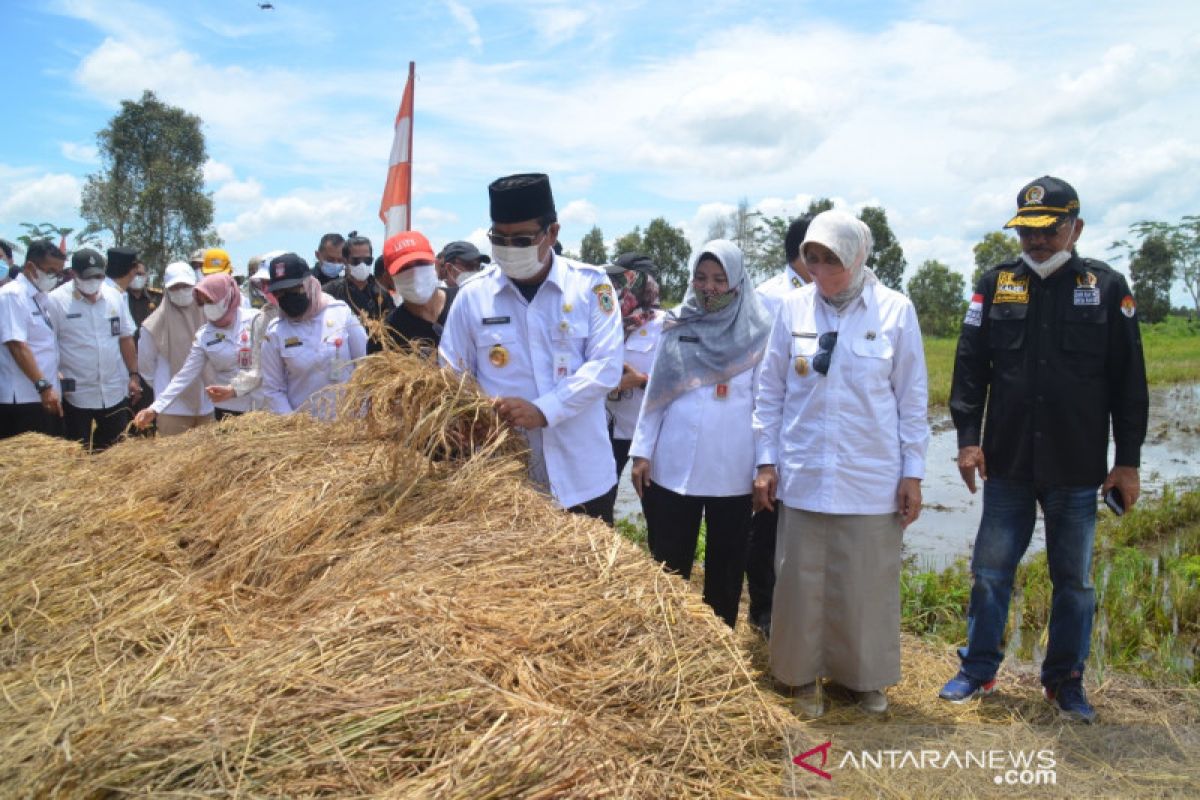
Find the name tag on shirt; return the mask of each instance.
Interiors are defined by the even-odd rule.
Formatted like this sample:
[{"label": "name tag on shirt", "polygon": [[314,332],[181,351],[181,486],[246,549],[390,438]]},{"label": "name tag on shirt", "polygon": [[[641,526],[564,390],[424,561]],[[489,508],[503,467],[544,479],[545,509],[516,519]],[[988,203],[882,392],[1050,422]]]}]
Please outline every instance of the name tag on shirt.
[{"label": "name tag on shirt", "polygon": [[119,317],[112,317],[109,319],[110,323],[111,336],[120,336],[121,330]]},{"label": "name tag on shirt", "polygon": [[1098,288],[1092,287],[1083,287],[1074,289],[1074,305],[1078,306],[1085,305],[1098,306],[1100,303],[1100,293]]},{"label": "name tag on shirt", "polygon": [[569,376],[569,354],[560,352],[555,354],[555,376],[556,380],[561,380]]},{"label": "name tag on shirt", "polygon": [[809,339],[814,339],[819,335],[815,332],[797,332],[793,331],[791,336],[795,337]]},{"label": "name tag on shirt", "polygon": [[290,337],[284,341],[284,348],[298,347],[303,345],[302,341],[297,337]]},{"label": "name tag on shirt", "polygon": [[685,336],[681,335],[679,338],[679,342],[694,343],[699,343],[699,337],[693,336]]},{"label": "name tag on shirt", "polygon": [[[70,313],[66,315],[66,319],[78,319],[82,318],[82,313]],[[35,312],[34,311],[35,315],[40,315],[40,312]]]},{"label": "name tag on shirt", "polygon": [[511,320],[509,316],[499,316],[497,317],[488,317],[482,318],[482,325],[491,325],[508,324]]}]

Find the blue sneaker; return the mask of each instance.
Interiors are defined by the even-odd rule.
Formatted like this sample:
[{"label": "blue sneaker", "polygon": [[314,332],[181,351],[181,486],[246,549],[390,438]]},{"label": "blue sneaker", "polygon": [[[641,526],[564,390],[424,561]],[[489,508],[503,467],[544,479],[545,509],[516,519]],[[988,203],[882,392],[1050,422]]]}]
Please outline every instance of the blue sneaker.
[{"label": "blue sneaker", "polygon": [[1094,722],[1096,717],[1095,709],[1088,701],[1080,677],[1070,677],[1059,683],[1056,689],[1044,686],[1044,693],[1046,700],[1057,706],[1061,717],[1068,720],[1090,724]]},{"label": "blue sneaker", "polygon": [[945,684],[939,693],[939,698],[958,704],[964,703],[975,698],[989,695],[995,691],[996,682],[994,678],[988,681],[980,681],[960,671],[957,675]]}]

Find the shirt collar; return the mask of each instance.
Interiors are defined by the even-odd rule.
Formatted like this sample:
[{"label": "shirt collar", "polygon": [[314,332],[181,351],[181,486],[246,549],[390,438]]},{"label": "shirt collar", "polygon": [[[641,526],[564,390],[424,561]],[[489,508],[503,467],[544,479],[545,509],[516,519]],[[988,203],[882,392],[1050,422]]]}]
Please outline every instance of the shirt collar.
[{"label": "shirt collar", "polygon": [[45,296],[27,276],[23,269],[14,280],[22,285],[23,290],[27,296],[36,298]]},{"label": "shirt collar", "polygon": [[796,271],[790,263],[786,265],[785,272],[785,279],[790,287],[798,288],[807,284],[803,277]]}]

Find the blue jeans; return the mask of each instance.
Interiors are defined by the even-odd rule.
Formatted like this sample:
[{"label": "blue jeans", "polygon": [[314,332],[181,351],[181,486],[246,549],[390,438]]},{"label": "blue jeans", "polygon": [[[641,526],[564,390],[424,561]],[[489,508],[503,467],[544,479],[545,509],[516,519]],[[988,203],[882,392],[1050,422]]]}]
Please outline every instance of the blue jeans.
[{"label": "blue jeans", "polygon": [[1031,483],[992,478],[983,483],[983,510],[971,565],[973,580],[968,617],[968,646],[959,649],[963,673],[984,683],[994,678],[1003,657],[1003,638],[1016,569],[1030,542],[1036,519],[1036,503],[1042,505],[1046,532],[1046,552],[1053,589],[1047,649],[1041,671],[1041,682],[1052,689],[1065,678],[1081,675],[1089,652],[1096,597],[1090,578],[1097,509],[1098,487],[1038,488]]}]

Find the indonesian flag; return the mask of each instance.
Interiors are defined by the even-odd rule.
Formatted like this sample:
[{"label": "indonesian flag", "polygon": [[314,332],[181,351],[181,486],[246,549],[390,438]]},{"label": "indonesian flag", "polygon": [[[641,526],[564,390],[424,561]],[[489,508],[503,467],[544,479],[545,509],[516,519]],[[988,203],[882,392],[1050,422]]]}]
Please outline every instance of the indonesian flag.
[{"label": "indonesian flag", "polygon": [[414,76],[415,62],[410,62],[408,79],[395,123],[394,138],[390,156],[387,179],[381,202],[380,217],[385,225],[385,240],[398,232],[410,230],[411,174]]}]

